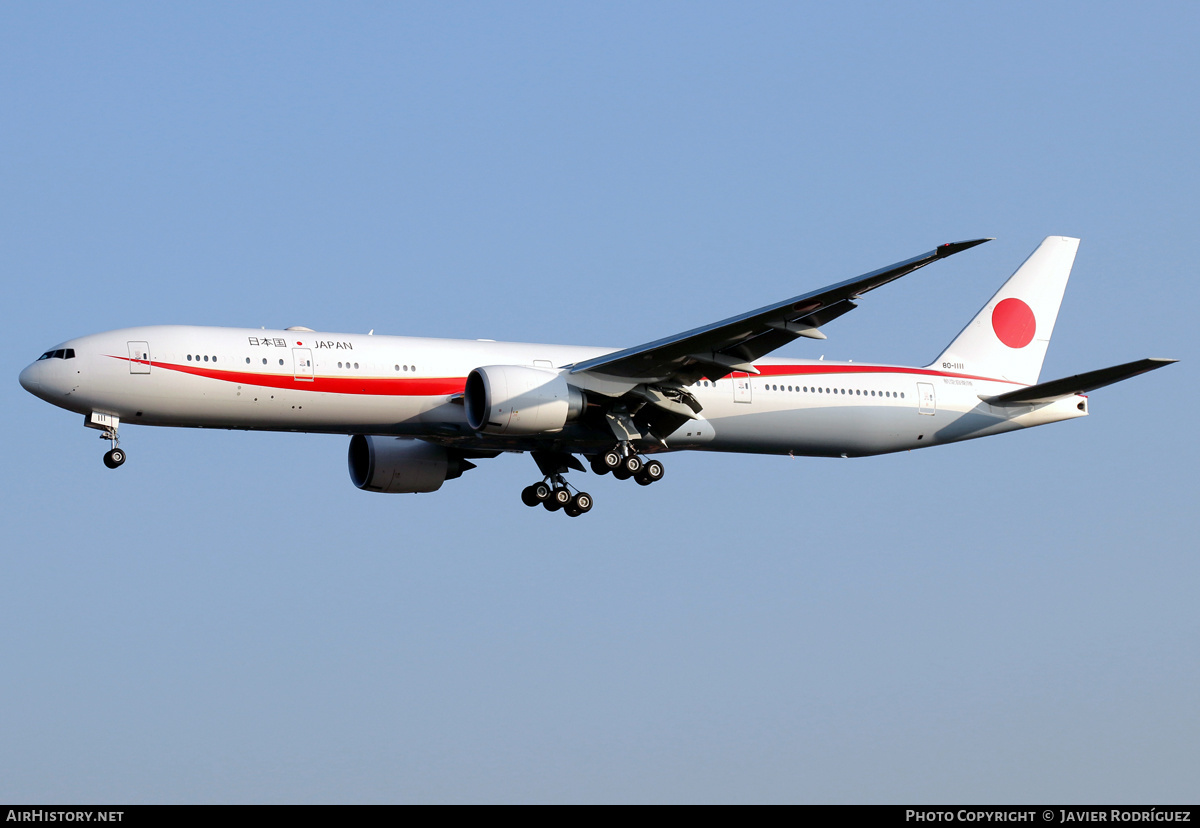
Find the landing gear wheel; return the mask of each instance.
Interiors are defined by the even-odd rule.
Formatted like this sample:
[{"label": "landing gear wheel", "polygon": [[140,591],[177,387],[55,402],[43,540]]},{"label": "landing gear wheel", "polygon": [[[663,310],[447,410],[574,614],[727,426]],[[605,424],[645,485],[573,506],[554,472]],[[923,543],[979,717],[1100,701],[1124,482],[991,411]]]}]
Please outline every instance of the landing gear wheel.
[{"label": "landing gear wheel", "polygon": [[655,481],[651,478],[643,471],[637,475],[634,478],[639,485],[644,486],[648,486]]},{"label": "landing gear wheel", "polygon": [[554,489],[548,499],[544,501],[545,508],[550,511],[558,511],[570,503],[572,498],[569,490],[564,487],[560,487]]},{"label": "landing gear wheel", "polygon": [[604,456],[595,456],[590,459],[589,464],[592,472],[598,475],[603,475],[609,473],[612,469],[607,464]]},{"label": "landing gear wheel", "polygon": [[608,470],[613,471],[617,470],[622,464],[623,457],[617,450],[612,450],[607,452],[600,458],[601,462]]},{"label": "landing gear wheel", "polygon": [[641,458],[636,455],[631,455],[624,459],[624,468],[630,476],[637,475],[642,469],[644,464]]},{"label": "landing gear wheel", "polygon": [[550,496],[551,490],[545,483],[535,483],[525,488],[521,493],[522,502],[529,507],[534,507],[542,503]]},{"label": "landing gear wheel", "polygon": [[630,472],[627,471],[623,464],[612,471],[613,476],[619,480],[627,480],[632,476]]},{"label": "landing gear wheel", "polygon": [[110,469],[116,469],[125,462],[126,458],[124,451],[118,448],[114,448],[104,454],[103,461],[106,467]]},{"label": "landing gear wheel", "polygon": [[656,482],[662,478],[665,472],[663,464],[655,460],[651,460],[645,464],[641,474],[651,482]]},{"label": "landing gear wheel", "polygon": [[573,518],[581,515],[582,513],[579,509],[572,504],[565,506],[564,511],[568,516]]},{"label": "landing gear wheel", "polygon": [[583,514],[589,512],[593,505],[593,501],[591,495],[585,492],[578,492],[571,501],[570,508],[573,508],[577,514]]}]

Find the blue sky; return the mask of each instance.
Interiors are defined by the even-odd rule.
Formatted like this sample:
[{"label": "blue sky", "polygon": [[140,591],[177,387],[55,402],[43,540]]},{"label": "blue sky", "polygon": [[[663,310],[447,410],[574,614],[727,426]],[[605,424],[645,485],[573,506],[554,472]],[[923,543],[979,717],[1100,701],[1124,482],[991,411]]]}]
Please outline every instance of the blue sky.
[{"label": "blue sky", "polygon": [[[0,635],[0,802],[1194,802],[1200,763],[1195,347],[1199,11],[1194,4],[203,4],[112,4],[7,4],[0,13],[0,235],[7,383],[0,384],[11,439],[3,475]],[[590,478],[597,509],[577,521],[522,507],[517,493],[537,475],[528,457],[502,456],[428,496],[382,496],[356,491],[345,472],[345,437],[128,428],[124,468],[106,471],[95,432],[22,391],[15,376],[44,349],[70,336],[140,324],[303,325],[325,330],[630,346],[921,254],[945,240],[998,238],[869,295],[858,310],[782,354],[922,364],[931,360],[1046,234],[1083,238],[1044,370],[1047,379],[1149,356],[1180,357],[1182,364],[1094,393],[1088,419],[930,451],[851,461],[698,455],[670,456],[664,481],[649,489]]]}]

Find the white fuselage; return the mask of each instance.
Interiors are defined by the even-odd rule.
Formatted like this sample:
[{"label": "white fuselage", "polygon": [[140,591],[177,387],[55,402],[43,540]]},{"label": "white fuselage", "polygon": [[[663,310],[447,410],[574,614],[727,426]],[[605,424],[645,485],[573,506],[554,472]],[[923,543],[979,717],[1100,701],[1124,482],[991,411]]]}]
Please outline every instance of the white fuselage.
[{"label": "white fuselage", "polygon": [[[468,373],[483,365],[518,365],[556,369],[613,351],[608,348],[312,332],[156,325],[80,337],[55,349],[74,356],[38,359],[21,373],[21,385],[46,401],[80,414],[113,414],[126,424],[450,438],[482,448],[528,448],[519,441],[471,432],[460,400]],[[963,440],[1086,415],[1086,397],[1075,396],[1044,404],[998,408],[980,400],[1022,387],[1014,382],[929,368],[766,358],[754,363],[760,375],[735,374],[714,382],[702,380],[688,387],[703,411],[649,451],[682,449],[823,456],[858,456],[886,453]],[[602,434],[567,434],[563,437],[576,452],[612,439]]]}]

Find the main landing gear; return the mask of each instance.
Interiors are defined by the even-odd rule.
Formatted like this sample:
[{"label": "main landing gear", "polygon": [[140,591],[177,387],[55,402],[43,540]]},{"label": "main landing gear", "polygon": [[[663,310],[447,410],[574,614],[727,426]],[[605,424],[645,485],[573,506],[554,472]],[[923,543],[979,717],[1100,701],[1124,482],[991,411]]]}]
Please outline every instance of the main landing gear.
[{"label": "main landing gear", "polygon": [[[531,485],[522,490],[521,499],[529,508],[541,505],[550,512],[562,510],[570,517],[577,517],[593,509],[593,499],[589,493],[576,490],[574,494],[563,476],[568,467],[583,471],[583,467],[575,458],[565,454],[535,453],[534,458],[545,476],[542,481]],[[589,458],[591,470],[598,475],[610,473],[619,480],[634,479],[640,485],[645,486],[662,479],[665,471],[663,464],[656,460],[645,460],[627,444],[621,444],[606,453]]]},{"label": "main landing gear", "polygon": [[571,517],[577,517],[591,510],[593,503],[592,495],[578,490],[573,495],[562,474],[553,474],[542,481],[526,487],[520,495],[526,506],[534,507],[540,504],[548,511],[552,512],[561,510]]},{"label": "main landing gear", "polygon": [[626,447],[624,451],[619,446],[601,455],[591,458],[590,465],[593,472],[601,475],[611,472],[618,480],[634,479],[640,485],[647,486],[662,479],[665,472],[664,465],[656,460],[644,461],[640,455],[631,451]]}]

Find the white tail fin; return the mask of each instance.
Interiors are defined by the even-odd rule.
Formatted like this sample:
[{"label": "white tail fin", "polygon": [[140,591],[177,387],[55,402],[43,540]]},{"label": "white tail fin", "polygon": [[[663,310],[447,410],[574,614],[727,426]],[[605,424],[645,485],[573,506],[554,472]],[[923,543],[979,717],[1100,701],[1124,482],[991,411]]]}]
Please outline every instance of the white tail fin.
[{"label": "white tail fin", "polygon": [[1046,238],[930,367],[1002,379],[1031,385],[1037,382],[1079,243],[1075,238],[1052,236]]}]

